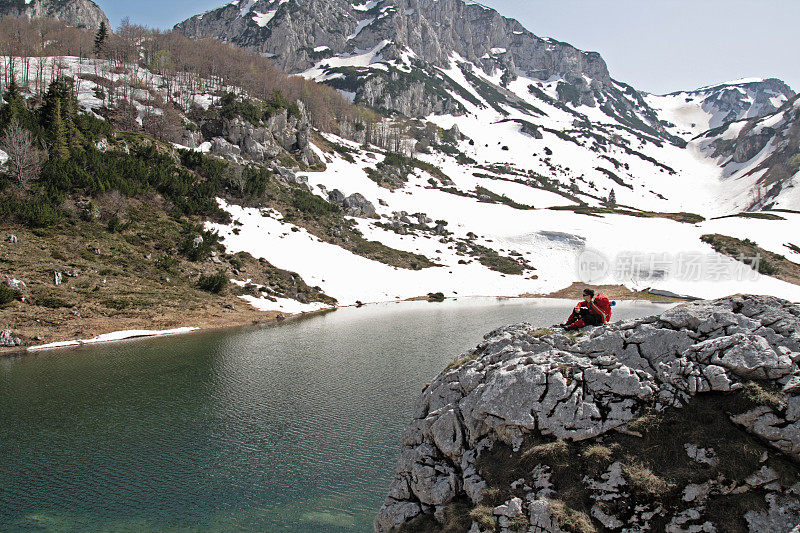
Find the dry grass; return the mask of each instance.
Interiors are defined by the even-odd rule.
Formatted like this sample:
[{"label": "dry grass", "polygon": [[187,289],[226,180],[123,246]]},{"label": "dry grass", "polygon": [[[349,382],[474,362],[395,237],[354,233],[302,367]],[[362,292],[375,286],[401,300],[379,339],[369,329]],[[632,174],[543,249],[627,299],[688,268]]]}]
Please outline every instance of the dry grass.
[{"label": "dry grass", "polygon": [[520,295],[520,297],[535,298],[552,298],[581,300],[584,288],[589,288],[594,290],[596,294],[601,292],[606,294],[611,300],[644,300],[658,302],[672,302],[685,301],[681,299],[657,295],[642,291],[633,291],[622,285],[588,285],[583,283],[575,282],[566,288],[546,294],[537,294],[527,293]]},{"label": "dry grass", "polygon": [[640,462],[636,461],[629,464],[623,465],[623,472],[631,488],[632,493],[636,495],[654,498],[661,496],[672,489],[675,485],[665,480],[653,473],[651,469]]},{"label": "dry grass", "polygon": [[533,330],[528,333],[529,336],[535,338],[539,338],[543,337],[547,335],[551,335],[555,333],[554,331],[548,328],[542,328],[534,330]]},{"label": "dry grass", "polygon": [[588,461],[602,463],[608,463],[613,455],[612,449],[604,445],[598,444],[590,446],[583,451],[583,457]]},{"label": "dry grass", "polygon": [[523,453],[523,459],[533,459],[547,461],[558,461],[564,459],[569,453],[569,446],[564,440],[557,440],[551,442],[532,446]]},{"label": "dry grass", "polygon": [[457,358],[448,364],[444,369],[447,370],[455,369],[460,367],[467,362],[472,361],[477,359],[477,354],[471,354],[460,358]]},{"label": "dry grass", "polygon": [[496,523],[493,513],[493,507],[485,505],[478,505],[469,512],[470,519],[475,522],[483,529],[492,531],[495,529]]},{"label": "dry grass", "polygon": [[598,533],[590,518],[585,512],[579,511],[571,508],[562,501],[553,499],[548,501],[552,515],[560,528],[569,533]]},{"label": "dry grass", "polygon": [[785,409],[787,400],[785,393],[778,391],[770,391],[755,382],[750,382],[745,384],[742,390],[746,398],[759,405],[764,405],[776,410]]}]

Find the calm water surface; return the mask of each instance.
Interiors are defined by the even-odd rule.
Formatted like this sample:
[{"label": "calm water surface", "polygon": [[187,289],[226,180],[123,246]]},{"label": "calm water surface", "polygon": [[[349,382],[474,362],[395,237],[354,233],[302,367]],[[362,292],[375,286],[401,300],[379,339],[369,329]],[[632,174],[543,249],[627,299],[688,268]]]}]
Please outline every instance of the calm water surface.
[{"label": "calm water surface", "polygon": [[[454,357],[477,344],[486,332],[503,325],[527,320],[540,327],[564,320],[572,301],[479,299],[434,304],[418,302],[345,309],[308,320],[269,327],[137,341],[0,359],[0,530],[74,530],[141,531],[155,530],[368,531],[392,479],[402,430],[407,425],[418,393]],[[663,312],[664,305],[628,302],[615,307],[615,319]]]}]

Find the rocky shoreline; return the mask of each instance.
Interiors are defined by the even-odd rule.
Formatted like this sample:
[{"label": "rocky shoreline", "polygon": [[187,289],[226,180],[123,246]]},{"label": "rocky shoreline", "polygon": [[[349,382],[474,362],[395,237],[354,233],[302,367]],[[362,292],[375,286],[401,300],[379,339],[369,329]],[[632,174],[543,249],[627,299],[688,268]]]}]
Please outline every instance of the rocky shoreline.
[{"label": "rocky shoreline", "polygon": [[800,521],[800,317],[800,305],[770,297],[738,296],[681,305],[656,316],[599,327],[575,337],[522,324],[505,327],[488,334],[484,342],[443,371],[424,391],[416,404],[413,420],[404,433],[397,473],[386,500],[375,521],[375,531],[523,531],[557,533],[561,531],[792,531]]}]

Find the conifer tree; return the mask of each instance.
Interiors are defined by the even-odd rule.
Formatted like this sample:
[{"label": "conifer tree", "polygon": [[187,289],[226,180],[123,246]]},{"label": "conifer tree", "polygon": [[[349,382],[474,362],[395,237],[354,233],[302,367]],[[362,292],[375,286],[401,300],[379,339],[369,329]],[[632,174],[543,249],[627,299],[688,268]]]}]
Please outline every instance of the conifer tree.
[{"label": "conifer tree", "polygon": [[607,201],[608,205],[612,206],[616,206],[616,198],[615,191],[616,190],[612,189],[609,194]]},{"label": "conifer tree", "polygon": [[107,38],[107,29],[104,21],[101,21],[100,25],[95,37],[94,42],[94,50],[96,54],[100,54],[104,48],[105,42]]},{"label": "conifer tree", "polygon": [[51,156],[57,159],[65,160],[69,158],[69,151],[67,137],[67,133],[61,113],[61,103],[59,99],[55,101],[53,116],[50,122],[49,132],[52,140]]}]

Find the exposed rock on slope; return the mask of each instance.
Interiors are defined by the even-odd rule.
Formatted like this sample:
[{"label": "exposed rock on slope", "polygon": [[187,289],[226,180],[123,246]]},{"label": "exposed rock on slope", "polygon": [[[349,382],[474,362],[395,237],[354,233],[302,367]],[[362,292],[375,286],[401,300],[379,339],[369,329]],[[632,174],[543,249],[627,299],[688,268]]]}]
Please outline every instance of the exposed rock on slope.
[{"label": "exposed rock on slope", "polygon": [[[420,117],[432,114],[463,114],[465,110],[460,98],[475,99],[470,93],[437,69],[450,69],[454,60],[464,69],[467,80],[482,97],[493,103],[525,107],[519,99],[504,89],[504,85],[522,75],[537,80],[561,79],[559,98],[565,103],[598,107],[624,124],[671,139],[654,113],[635,90],[612,79],[605,62],[598,53],[581,51],[566,43],[538,37],[524,28],[518,21],[504,17],[493,9],[465,0],[372,0],[361,4],[345,0],[238,0],[215,10],[195,16],[177,25],[176,29],[191,37],[213,36],[269,55],[285,70],[292,73],[311,72],[310,76],[354,95],[355,100],[373,107]],[[473,66],[503,79],[500,84],[482,82],[470,74]]]},{"label": "exposed rock on slope", "polygon": [[105,22],[107,28],[111,27],[109,20],[103,11],[92,0],[5,0],[0,2],[0,19],[4,16],[23,16],[29,18],[50,18],[62,21],[71,26],[94,30],[99,28],[101,22]]},{"label": "exposed rock on slope", "polygon": [[645,99],[658,113],[668,131],[689,140],[699,134],[735,121],[761,117],[773,114],[784,104],[795,96],[795,92],[782,80],[771,78],[769,79],[748,79],[724,83],[691,91],[680,91],[661,96],[647,94]]},{"label": "exposed rock on slope", "polygon": [[800,193],[797,182],[800,169],[800,96],[794,96],[777,111],[763,117],[731,123],[710,131],[697,139],[696,144],[710,156],[717,159],[724,170],[724,178],[745,183],[747,193],[751,195],[748,204],[749,209],[763,209],[773,207],[793,208]]},{"label": "exposed rock on slope", "polygon": [[437,530],[434,518],[454,530],[555,532],[564,531],[789,531],[800,522],[800,479],[797,461],[800,451],[800,305],[768,297],[743,296],[683,305],[656,316],[596,328],[576,341],[565,335],[533,333],[528,323],[501,328],[430,384],[417,402],[412,423],[404,433],[397,475],[375,522],[376,532],[401,526],[411,530]]}]

